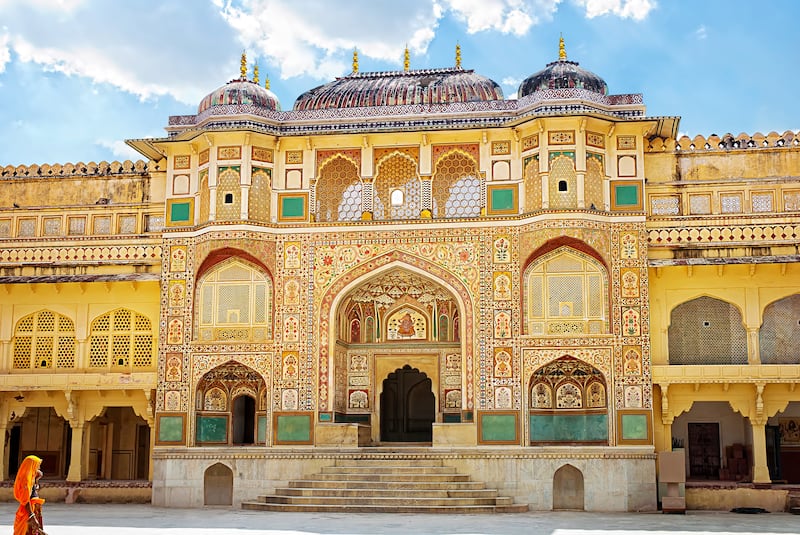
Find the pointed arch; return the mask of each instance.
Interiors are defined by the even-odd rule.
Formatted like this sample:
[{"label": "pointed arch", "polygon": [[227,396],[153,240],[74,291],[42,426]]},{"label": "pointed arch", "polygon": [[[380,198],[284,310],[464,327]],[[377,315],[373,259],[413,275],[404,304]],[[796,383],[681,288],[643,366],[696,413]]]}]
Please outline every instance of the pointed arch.
[{"label": "pointed arch", "polygon": [[12,365],[13,369],[48,368],[75,368],[76,348],[77,344],[74,321],[70,318],[57,312],[46,309],[26,315],[17,321],[12,339]]},{"label": "pointed arch", "polygon": [[730,302],[715,297],[701,296],[675,306],[670,313],[670,323],[668,328],[669,364],[701,365],[706,364],[746,364],[748,360],[747,336],[743,321],[741,310]]},{"label": "pointed arch", "polygon": [[338,152],[319,164],[317,178],[314,185],[316,204],[313,208],[317,221],[356,221],[361,219],[362,211],[362,196],[363,186],[360,175],[359,165],[353,158]]},{"label": "pointed arch", "polygon": [[89,368],[123,368],[146,369],[153,366],[157,348],[151,320],[145,316],[127,308],[121,307],[96,317],[90,324],[89,337]]},{"label": "pointed arch", "polygon": [[558,155],[550,159],[550,166],[548,183],[549,209],[564,209],[577,208],[577,178],[574,158],[566,155]]},{"label": "pointed arch", "polygon": [[452,218],[457,217],[476,217],[480,215],[481,209],[481,181],[479,165],[475,158],[463,149],[453,148],[440,156],[436,162],[432,179],[432,212],[434,217]]},{"label": "pointed arch", "polygon": [[800,337],[800,294],[794,294],[769,303],[764,310],[763,319],[759,333],[759,341],[760,361],[765,364],[784,364],[788,363],[795,364],[800,363],[800,358],[797,354],[797,341]]},{"label": "pointed arch", "polygon": [[[378,219],[419,219],[421,208],[421,182],[418,169],[418,161],[407,153],[396,150],[382,156],[377,162],[373,190],[373,218]],[[402,192],[402,205],[392,205],[392,194],[396,191]]]},{"label": "pointed arch", "polygon": [[328,333],[316,339],[315,354],[319,355],[318,404],[321,411],[331,410],[335,365],[332,344],[336,337],[339,324],[337,312],[343,300],[349,292],[371,278],[389,270],[401,268],[423,276],[439,284],[453,295],[458,309],[458,328],[454,327],[459,335],[465,380],[470,384],[464,388],[466,400],[462,405],[466,411],[474,409],[474,384],[476,371],[473,352],[474,342],[474,303],[469,291],[457,277],[441,267],[415,255],[403,251],[393,250],[357,265],[339,277],[314,300],[320,304],[317,319],[320,333]]},{"label": "pointed arch", "polygon": [[243,256],[228,254],[215,256],[218,261],[207,260],[202,267],[207,267],[198,278],[195,301],[195,327],[194,332],[198,339],[207,341],[221,339],[245,341],[271,339],[272,335],[274,292],[273,282],[269,273],[259,265],[255,265]]},{"label": "pointed arch", "polygon": [[523,297],[522,301],[523,333],[531,335],[582,333],[595,334],[609,333],[610,329],[610,286],[608,271],[604,262],[598,260],[599,254],[581,242],[574,240],[559,240],[542,246],[530,257],[523,271],[522,279]]}]

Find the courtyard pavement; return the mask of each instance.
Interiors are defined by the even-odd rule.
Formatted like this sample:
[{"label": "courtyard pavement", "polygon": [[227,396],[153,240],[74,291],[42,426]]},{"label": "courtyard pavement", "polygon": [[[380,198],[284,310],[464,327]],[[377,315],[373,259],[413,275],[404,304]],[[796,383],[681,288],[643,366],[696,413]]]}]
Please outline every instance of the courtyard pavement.
[{"label": "courtyard pavement", "polygon": [[[246,511],[236,508],[170,509],[137,504],[74,504],[54,503],[44,505],[45,529],[49,535],[339,535],[407,534],[450,535],[669,535],[734,534],[748,535],[800,534],[800,516],[785,513],[739,514],[724,512],[690,512],[685,515],[667,515],[655,513],[532,512],[519,514],[462,515],[284,513]],[[0,533],[11,533],[16,504],[0,502]]]}]

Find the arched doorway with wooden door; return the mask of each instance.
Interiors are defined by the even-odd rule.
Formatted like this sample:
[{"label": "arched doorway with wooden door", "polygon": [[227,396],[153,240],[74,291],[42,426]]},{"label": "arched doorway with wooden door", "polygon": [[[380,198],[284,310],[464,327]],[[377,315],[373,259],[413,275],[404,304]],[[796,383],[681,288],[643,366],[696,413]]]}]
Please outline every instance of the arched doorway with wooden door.
[{"label": "arched doorway with wooden door", "polygon": [[[431,443],[434,422],[460,423],[472,400],[464,397],[471,377],[468,371],[472,355],[465,338],[471,334],[472,323],[464,321],[464,310],[469,310],[469,296],[441,269],[435,276],[419,268],[402,262],[391,262],[355,278],[331,300],[331,348],[330,369],[332,413],[333,423],[357,423],[369,426],[371,443]],[[461,331],[469,324],[469,333]]]},{"label": "arched doorway with wooden door", "polygon": [[405,365],[391,373],[384,379],[380,396],[381,418],[381,442],[430,442],[432,438],[432,427],[436,414],[435,397],[432,391],[432,381],[426,374],[409,365]]}]

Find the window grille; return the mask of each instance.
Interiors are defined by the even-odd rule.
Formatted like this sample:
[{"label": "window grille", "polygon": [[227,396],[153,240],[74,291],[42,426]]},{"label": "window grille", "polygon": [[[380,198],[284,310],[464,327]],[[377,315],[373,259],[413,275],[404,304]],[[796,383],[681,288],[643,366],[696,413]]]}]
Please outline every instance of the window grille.
[{"label": "window grille", "polygon": [[800,293],[782,299],[767,306],[765,310],[759,336],[759,345],[761,362],[765,364],[800,364],[800,348],[797,342],[800,338]]},{"label": "window grille", "polygon": [[481,205],[481,186],[477,164],[470,158],[464,154],[453,152],[443,157],[437,162],[435,173],[432,180],[433,210],[434,217],[452,218],[457,217],[476,217],[480,215]]},{"label": "window grille", "polygon": [[568,248],[561,248],[538,259],[527,268],[523,277],[525,286],[524,290],[525,334],[548,334],[593,333],[608,332],[607,301],[607,275],[603,266],[593,258]]},{"label": "window grille", "polygon": [[91,324],[89,343],[89,368],[125,368],[144,369],[151,368],[153,364],[155,346],[151,323],[146,316],[127,309],[118,309],[97,317]]},{"label": "window grille", "polygon": [[361,207],[362,203],[361,196],[362,186],[360,178],[360,171],[354,163],[342,157],[336,157],[321,168],[319,178],[316,185],[316,221],[356,221],[361,219]]},{"label": "window grille", "polygon": [[[374,218],[378,220],[397,219],[418,219],[420,215],[420,180],[418,175],[416,162],[404,156],[394,155],[379,164],[378,171],[375,181],[374,190]],[[391,192],[398,189],[404,192],[404,204],[400,206],[391,206]]]},{"label": "window grille", "polygon": [[199,298],[198,331],[209,335],[203,335],[204,339],[222,339],[236,341],[248,341],[260,332],[259,338],[271,338],[273,284],[269,276],[239,260],[231,259],[217,266],[203,277],[199,284],[198,293]]},{"label": "window grille", "polygon": [[746,332],[738,309],[729,303],[713,298],[704,296],[679,305],[672,311],[670,325],[668,330],[669,350],[669,363],[683,365],[724,364],[747,364],[747,354]]},{"label": "window grille", "polygon": [[50,311],[41,311],[23,318],[18,322],[13,342],[12,357],[12,365],[14,369],[27,369],[74,368],[75,358],[76,347],[74,322],[67,317]]}]

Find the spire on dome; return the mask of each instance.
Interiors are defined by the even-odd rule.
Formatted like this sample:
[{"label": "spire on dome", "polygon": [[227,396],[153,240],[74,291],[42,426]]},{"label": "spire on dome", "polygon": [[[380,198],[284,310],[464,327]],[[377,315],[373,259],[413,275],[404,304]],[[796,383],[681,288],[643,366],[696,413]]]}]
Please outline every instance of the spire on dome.
[{"label": "spire on dome", "polygon": [[256,63],[254,64],[253,73],[253,80],[257,85],[259,82],[259,71],[258,64]]},{"label": "spire on dome", "polygon": [[455,68],[457,69],[461,69],[461,49],[460,44],[457,43],[456,47],[455,58]]},{"label": "spire on dome", "polygon": [[264,85],[265,89],[270,90],[270,80],[268,75],[266,76],[265,77],[265,83]]},{"label": "spire on dome", "polygon": [[405,72],[409,72],[410,68],[410,55],[409,50],[407,45],[406,45],[404,53],[404,70]]},{"label": "spire on dome", "polygon": [[243,51],[241,56],[240,65],[240,78],[242,79],[246,79],[247,73],[247,64],[246,53],[247,52]]},{"label": "spire on dome", "polygon": [[559,43],[559,61],[562,61],[567,60],[567,56],[565,48],[565,43],[563,37],[563,35],[561,35]]},{"label": "spire on dome", "polygon": [[357,73],[358,71],[359,66],[358,59],[358,53],[357,49],[354,49],[353,54],[353,60],[352,65],[353,69],[352,73]]}]

